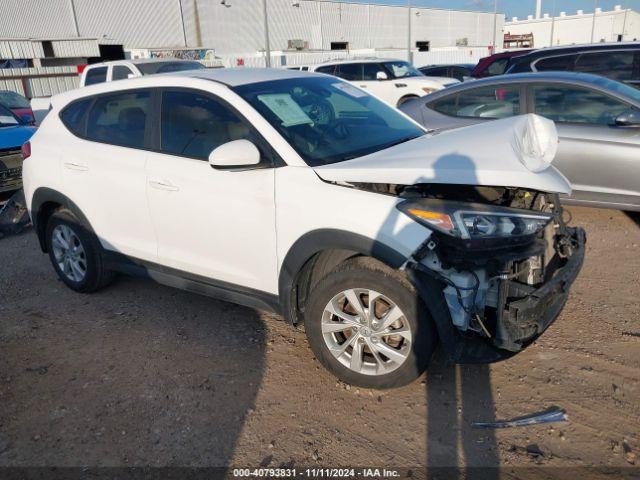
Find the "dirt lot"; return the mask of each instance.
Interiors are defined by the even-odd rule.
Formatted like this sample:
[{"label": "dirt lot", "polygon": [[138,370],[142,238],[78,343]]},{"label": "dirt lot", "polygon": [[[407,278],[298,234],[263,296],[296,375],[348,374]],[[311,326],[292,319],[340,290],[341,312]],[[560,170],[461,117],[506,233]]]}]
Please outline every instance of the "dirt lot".
[{"label": "dirt lot", "polygon": [[[303,332],[285,325],[279,317],[160,286],[145,280],[123,278],[97,294],[80,296],[57,280],[46,256],[40,253],[33,231],[0,240],[0,466],[202,466],[223,465],[256,467],[260,465],[409,467],[420,473],[426,467],[502,466],[509,479],[535,475],[524,467],[627,467],[626,474],[637,475],[640,457],[640,216],[631,217],[621,212],[573,208],[573,223],[585,226],[589,234],[586,264],[561,317],[536,344],[511,360],[490,366],[454,366],[438,355],[424,379],[404,388],[383,393],[340,384],[313,359]],[[556,405],[567,410],[569,422],[493,431],[472,429],[471,421],[510,418]],[[484,471],[484,478],[498,478],[498,471]],[[611,469],[609,478],[618,478],[619,470]]]}]

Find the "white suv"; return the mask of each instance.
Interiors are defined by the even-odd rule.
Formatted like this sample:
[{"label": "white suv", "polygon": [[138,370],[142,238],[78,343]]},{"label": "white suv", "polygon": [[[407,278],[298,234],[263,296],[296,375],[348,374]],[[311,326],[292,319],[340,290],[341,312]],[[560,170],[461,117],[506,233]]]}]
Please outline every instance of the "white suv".
[{"label": "white suv", "polygon": [[584,251],[584,233],[565,226],[556,194],[571,191],[566,179],[548,163],[554,154],[554,129],[537,116],[513,118],[432,136],[400,112],[338,78],[298,71],[232,69],[175,73],[100,84],[53,97],[53,110],[24,149],[24,188],[30,214],[43,251],[48,252],[56,273],[69,288],[88,293],[107,285],[117,272],[146,276],[164,284],[279,313],[291,324],[303,324],[315,356],[343,381],[381,389],[408,383],[422,373],[439,341],[457,362],[486,362],[506,358],[527,346],[556,318],[581,267]]},{"label": "white suv", "polygon": [[367,58],[368,59],[346,60],[328,62],[310,67],[309,71],[333,75],[348,81],[376,96],[390,105],[398,106],[410,100],[418,98],[433,92],[441,90],[447,86],[459,83],[457,79],[442,77],[427,77],[409,63],[402,60]]}]

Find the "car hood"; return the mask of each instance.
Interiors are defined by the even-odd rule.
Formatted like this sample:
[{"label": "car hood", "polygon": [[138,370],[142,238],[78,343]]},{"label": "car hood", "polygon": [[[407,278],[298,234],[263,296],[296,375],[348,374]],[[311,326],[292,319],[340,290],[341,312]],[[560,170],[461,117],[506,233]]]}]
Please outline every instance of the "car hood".
[{"label": "car hood", "polygon": [[315,172],[326,181],[354,183],[386,183],[404,185],[426,183],[516,187],[552,193],[571,194],[571,186],[567,179],[551,164],[557,151],[558,138],[554,123],[537,115],[530,114],[480,124],[435,134],[429,134],[393,147],[351,160],[313,168]]},{"label": "car hood", "polygon": [[35,127],[20,125],[12,126],[0,127],[0,150],[13,149],[18,149],[35,133],[36,129]]}]

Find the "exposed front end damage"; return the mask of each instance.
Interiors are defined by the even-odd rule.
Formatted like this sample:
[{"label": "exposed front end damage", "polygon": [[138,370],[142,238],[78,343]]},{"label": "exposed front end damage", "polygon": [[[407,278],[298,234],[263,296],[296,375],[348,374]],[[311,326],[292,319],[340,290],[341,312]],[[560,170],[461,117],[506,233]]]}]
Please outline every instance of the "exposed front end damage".
[{"label": "exposed front end damage", "polygon": [[[543,212],[551,219],[537,234],[492,242],[472,241],[453,237],[442,233],[436,229],[414,253],[404,267],[412,279],[436,321],[442,344],[454,361],[462,363],[485,363],[507,358],[522,350],[540,336],[557,317],[565,304],[570,287],[576,278],[583,264],[586,238],[584,230],[566,226],[557,195],[521,189],[443,185],[422,185],[407,187],[377,185],[376,190],[387,188],[387,193],[398,195],[412,205],[432,206],[443,199],[474,207],[477,211],[491,207],[504,208],[519,212]],[[359,184],[357,188],[370,188]]]}]

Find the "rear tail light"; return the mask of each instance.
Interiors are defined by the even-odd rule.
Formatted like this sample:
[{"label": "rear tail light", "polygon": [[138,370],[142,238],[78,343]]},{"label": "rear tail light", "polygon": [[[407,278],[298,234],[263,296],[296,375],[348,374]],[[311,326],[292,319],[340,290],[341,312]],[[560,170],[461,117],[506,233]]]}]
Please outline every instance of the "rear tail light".
[{"label": "rear tail light", "polygon": [[31,145],[29,141],[27,141],[27,142],[23,144],[21,148],[21,152],[23,160],[25,160],[31,156]]}]

